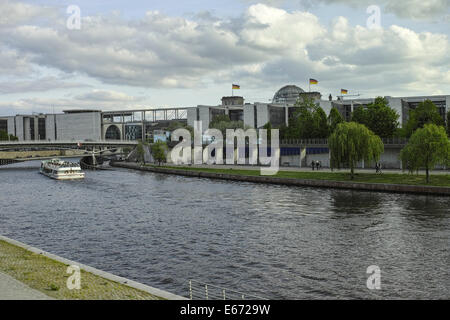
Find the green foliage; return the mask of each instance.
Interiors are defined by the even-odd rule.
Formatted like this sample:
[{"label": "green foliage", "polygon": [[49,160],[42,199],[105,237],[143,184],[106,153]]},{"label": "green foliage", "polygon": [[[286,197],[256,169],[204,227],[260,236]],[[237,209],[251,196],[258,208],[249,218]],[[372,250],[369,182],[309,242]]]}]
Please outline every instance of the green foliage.
[{"label": "green foliage", "polygon": [[333,107],[330,112],[329,116],[328,117],[328,121],[329,131],[330,135],[334,132],[338,124],[339,124],[344,122],[344,119],[340,113],[337,108]]},{"label": "green foliage", "polygon": [[167,129],[167,131],[172,132],[173,132],[178,129],[184,129],[188,130],[191,134],[192,139],[194,135],[194,128],[191,126],[189,126],[177,121],[173,122],[171,122],[171,123]]},{"label": "green foliage", "polygon": [[450,165],[450,143],[446,134],[444,127],[433,124],[427,124],[422,128],[418,129],[414,132],[405,148],[401,152],[400,157],[403,164],[403,168],[411,172],[417,171],[421,168],[425,168],[426,172],[426,176],[427,184],[429,181],[429,171],[439,164],[444,165]]},{"label": "green foliage", "polygon": [[301,101],[297,101],[296,105],[297,109],[293,116],[289,121],[289,128],[286,132],[286,138],[291,139],[300,139],[323,138],[327,138],[329,133],[328,121],[324,111],[312,98],[306,98]]},{"label": "green foliage", "polygon": [[217,126],[219,123],[226,122],[231,122],[231,121],[228,115],[224,114],[220,115],[218,115],[214,117],[212,121],[210,122],[209,127],[210,128],[216,128],[217,130]]},{"label": "green foliage", "polygon": [[160,165],[162,164],[160,163],[164,163],[167,161],[166,154],[168,148],[166,143],[161,141],[158,141],[151,146],[151,152],[154,159]]},{"label": "green foliage", "polygon": [[244,122],[242,121],[231,121],[228,115],[219,115],[214,118],[210,123],[209,128],[212,128],[217,129],[221,131],[223,136],[225,137],[226,135],[226,130],[228,129],[232,129],[234,130],[239,129],[243,129],[245,130],[249,128],[248,126],[244,126]]},{"label": "green foliage", "polygon": [[364,125],[355,122],[343,123],[339,124],[328,140],[331,154],[331,169],[348,166],[351,170],[351,177],[354,178],[354,169],[357,163],[363,160],[370,164],[373,161],[378,161],[381,155],[384,151],[384,146],[380,138],[371,131]]},{"label": "green foliage", "polygon": [[448,112],[447,113],[447,134],[450,138],[450,111]]},{"label": "green foliage", "polygon": [[313,114],[314,130],[314,138],[328,138],[330,129],[329,131],[328,120],[325,111],[320,107],[318,107]]},{"label": "green foliage", "polygon": [[137,156],[137,161],[145,164],[145,150],[144,146],[148,146],[146,145],[148,144],[142,141],[139,141],[139,142],[136,148]]},{"label": "green foliage", "polygon": [[366,127],[377,135],[383,138],[389,138],[394,136],[399,125],[399,114],[393,109],[389,107],[387,99],[381,97],[377,97],[374,102],[368,105],[367,108],[361,107],[356,107],[352,115],[352,121],[357,122],[366,126]]},{"label": "green foliage", "polygon": [[434,124],[438,126],[445,126],[444,122],[436,107],[433,102],[429,100],[424,100],[426,101],[421,102],[415,110],[411,110],[409,114],[409,119],[405,127],[407,137],[409,137],[413,134],[415,130],[422,128],[427,124]]},{"label": "green foliage", "polygon": [[12,135],[8,135],[8,133],[4,131],[0,131],[0,141],[18,141],[18,138],[17,137]]}]

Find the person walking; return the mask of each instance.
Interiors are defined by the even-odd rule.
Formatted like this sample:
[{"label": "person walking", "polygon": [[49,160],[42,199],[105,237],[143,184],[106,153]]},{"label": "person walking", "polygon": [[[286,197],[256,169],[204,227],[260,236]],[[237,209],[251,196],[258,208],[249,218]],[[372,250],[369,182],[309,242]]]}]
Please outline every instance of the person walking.
[{"label": "person walking", "polygon": [[315,162],[313,161],[311,162],[312,170],[314,171],[315,166]]}]

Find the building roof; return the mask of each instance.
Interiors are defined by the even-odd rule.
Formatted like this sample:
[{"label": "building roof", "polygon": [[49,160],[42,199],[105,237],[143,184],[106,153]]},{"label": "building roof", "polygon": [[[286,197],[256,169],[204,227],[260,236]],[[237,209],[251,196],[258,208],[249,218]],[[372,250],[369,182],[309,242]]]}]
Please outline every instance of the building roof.
[{"label": "building roof", "polygon": [[294,85],[288,85],[281,88],[281,89],[277,91],[273,98],[273,103],[295,103],[299,97],[301,93],[305,93],[305,91],[299,87]]}]

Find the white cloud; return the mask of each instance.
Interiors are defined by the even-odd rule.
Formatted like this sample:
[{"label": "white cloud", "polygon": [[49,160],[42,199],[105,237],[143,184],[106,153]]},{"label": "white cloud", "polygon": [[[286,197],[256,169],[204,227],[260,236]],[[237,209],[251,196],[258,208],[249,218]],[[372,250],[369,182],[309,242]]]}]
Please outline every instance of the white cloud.
[{"label": "white cloud", "polygon": [[[203,87],[205,83],[228,84],[237,80],[251,87],[268,88],[275,91],[281,83],[303,83],[310,77],[318,78],[325,89],[343,86],[353,86],[362,90],[372,91],[376,90],[379,94],[401,92],[429,93],[443,91],[450,86],[449,40],[447,35],[427,32],[417,32],[401,26],[372,30],[359,26],[351,26],[347,18],[339,17],[329,26],[324,26],[316,15],[298,10],[292,12],[258,3],[249,7],[243,15],[233,20],[216,18],[203,14],[206,18],[195,20],[168,16],[154,11],[148,12],[144,18],[128,21],[117,15],[84,17],[81,30],[67,30],[64,21],[55,20],[48,24],[18,23],[0,31],[0,57],[0,71],[9,75],[25,74],[35,66],[45,67],[65,74],[90,77],[107,84],[127,85],[148,88],[188,88]],[[113,91],[97,90],[65,100],[51,101],[63,105],[73,104],[84,107],[94,104],[109,107],[139,104],[140,99]],[[31,92],[40,86],[32,88],[33,84],[28,80],[15,82],[19,91],[28,87]],[[45,107],[48,100],[22,100],[21,106],[36,104]],[[67,86],[78,83],[68,81]],[[8,87],[3,80],[3,90]],[[29,19],[37,17],[34,13]]]}]

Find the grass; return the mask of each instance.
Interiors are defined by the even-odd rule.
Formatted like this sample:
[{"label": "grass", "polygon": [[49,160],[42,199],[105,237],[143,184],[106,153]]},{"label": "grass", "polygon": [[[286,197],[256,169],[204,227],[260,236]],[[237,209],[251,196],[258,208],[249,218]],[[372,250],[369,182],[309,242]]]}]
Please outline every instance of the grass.
[{"label": "grass", "polygon": [[[386,173],[381,174],[363,173],[356,173],[354,178],[352,181],[348,172],[321,172],[316,171],[306,172],[284,171],[279,171],[277,175],[272,177],[308,180],[324,180],[350,182],[389,184],[414,185],[450,187],[450,174],[430,175],[430,183],[427,184],[425,175]],[[230,169],[208,168],[182,167],[168,166],[163,166],[162,168],[214,173],[223,174],[241,175],[246,176],[260,176],[260,170]]]},{"label": "grass", "polygon": [[0,240],[0,272],[4,273],[45,294],[55,299],[68,300],[160,300],[161,298],[139,290],[101,277],[81,270],[81,290],[69,290],[66,284],[70,274],[66,273],[68,266],[64,264],[48,258],[42,255],[36,254],[24,249]]}]

